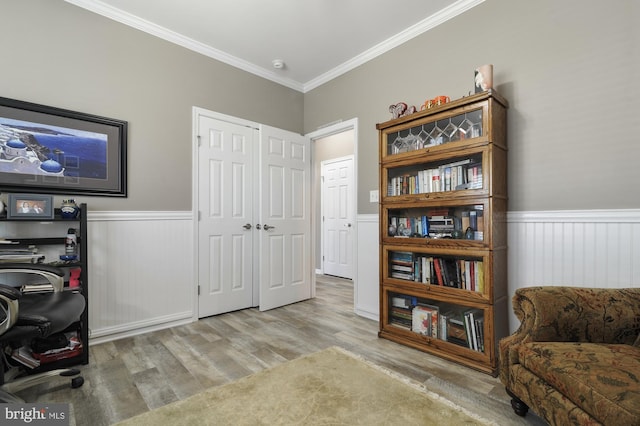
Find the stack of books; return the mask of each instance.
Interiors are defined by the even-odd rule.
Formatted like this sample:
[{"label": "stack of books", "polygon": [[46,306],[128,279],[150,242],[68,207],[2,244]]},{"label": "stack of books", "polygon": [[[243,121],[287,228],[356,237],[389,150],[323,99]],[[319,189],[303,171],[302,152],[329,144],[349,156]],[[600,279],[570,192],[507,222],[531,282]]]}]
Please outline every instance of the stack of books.
[{"label": "stack of books", "polygon": [[8,247],[2,246],[4,247],[0,247],[0,263],[11,263],[15,262],[22,263],[42,263],[46,257],[43,255],[38,253],[38,249],[34,246],[30,246],[27,248],[16,248]]}]

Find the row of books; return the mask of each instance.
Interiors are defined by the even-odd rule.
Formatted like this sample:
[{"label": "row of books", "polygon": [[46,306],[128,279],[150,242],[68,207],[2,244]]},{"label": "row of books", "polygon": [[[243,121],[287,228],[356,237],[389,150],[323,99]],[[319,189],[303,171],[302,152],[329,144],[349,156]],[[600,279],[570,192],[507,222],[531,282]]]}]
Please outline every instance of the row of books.
[{"label": "row of books", "polygon": [[484,313],[481,309],[451,310],[440,312],[440,306],[424,303],[413,296],[397,295],[392,297],[389,315],[389,323],[416,333],[456,344],[480,352],[484,352]]},{"label": "row of books", "polygon": [[389,273],[391,278],[406,280],[432,285],[462,289],[482,293],[484,292],[484,267],[482,261],[441,257],[436,257],[409,252],[389,252]]},{"label": "row of books", "polygon": [[436,168],[426,169],[411,173],[406,174],[391,178],[388,184],[388,196],[428,193],[468,189],[477,189],[482,188],[482,164],[478,162],[474,162],[470,159],[460,161],[443,165]]},{"label": "row of books", "polygon": [[407,236],[415,236],[437,238],[454,238],[454,230],[459,230],[461,236],[470,227],[472,231],[473,240],[482,240],[484,236],[483,206],[479,205],[472,209],[467,209],[459,210],[453,215],[434,215],[408,216],[389,216],[389,234],[392,236],[402,237]]}]

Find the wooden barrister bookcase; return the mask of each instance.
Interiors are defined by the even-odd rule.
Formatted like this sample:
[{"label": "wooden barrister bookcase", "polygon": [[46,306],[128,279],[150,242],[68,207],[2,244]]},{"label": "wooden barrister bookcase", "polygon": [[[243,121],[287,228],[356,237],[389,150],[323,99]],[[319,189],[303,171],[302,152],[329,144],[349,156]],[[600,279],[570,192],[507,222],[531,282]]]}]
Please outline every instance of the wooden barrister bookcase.
[{"label": "wooden barrister bookcase", "polygon": [[413,347],[495,376],[498,372],[497,348],[498,340],[508,334],[507,307],[507,235],[506,231],[507,187],[506,100],[494,91],[490,90],[379,124],[380,232],[380,337]]}]

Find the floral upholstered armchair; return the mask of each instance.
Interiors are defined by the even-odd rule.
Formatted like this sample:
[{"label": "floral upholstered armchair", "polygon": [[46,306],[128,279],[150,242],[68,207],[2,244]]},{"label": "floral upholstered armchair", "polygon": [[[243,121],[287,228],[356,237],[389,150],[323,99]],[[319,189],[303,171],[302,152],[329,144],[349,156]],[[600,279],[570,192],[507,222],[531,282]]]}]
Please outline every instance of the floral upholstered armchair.
[{"label": "floral upholstered armchair", "polygon": [[515,334],[500,340],[500,378],[512,399],[511,403],[517,415],[525,416],[529,408],[552,425],[640,425],[640,288],[604,289],[550,286],[522,288],[517,290],[513,298],[513,309],[521,324]]}]

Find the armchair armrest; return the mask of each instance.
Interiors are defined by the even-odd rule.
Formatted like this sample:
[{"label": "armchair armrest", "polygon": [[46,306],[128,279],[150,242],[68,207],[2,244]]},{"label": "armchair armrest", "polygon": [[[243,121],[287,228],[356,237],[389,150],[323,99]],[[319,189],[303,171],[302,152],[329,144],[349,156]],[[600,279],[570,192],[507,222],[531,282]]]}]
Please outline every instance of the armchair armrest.
[{"label": "armchair armrest", "polygon": [[21,295],[20,291],[13,287],[0,284],[0,336],[8,330],[14,325],[18,317],[19,305],[18,301]]},{"label": "armchair armrest", "polygon": [[63,290],[64,286],[64,278],[65,272],[61,269],[53,266],[42,264],[20,263],[0,263],[0,273],[27,273],[40,275],[49,281],[53,287],[55,293]]},{"label": "armchair armrest", "polygon": [[521,288],[517,290],[512,300],[514,313],[521,322],[520,326],[515,333],[501,340],[499,344],[500,358],[500,375],[503,383],[507,383],[509,365],[519,363],[516,349],[518,344],[537,341],[610,343],[633,344],[640,331],[640,288],[631,288],[617,289],[547,286]]}]

